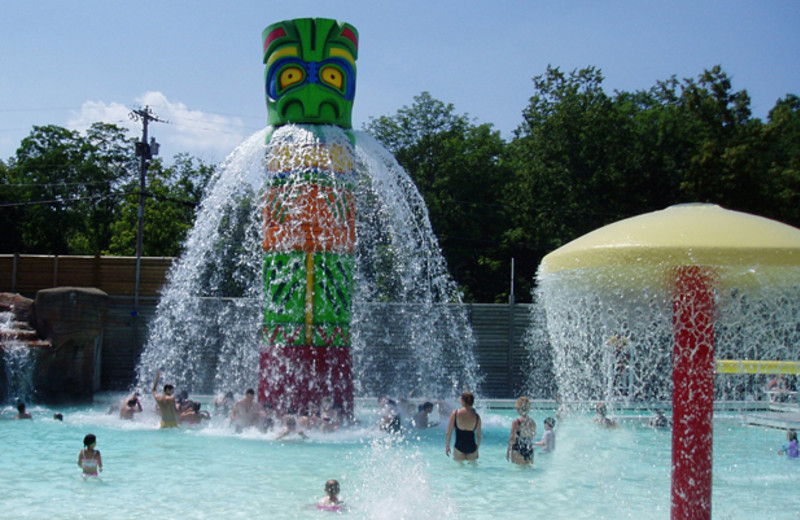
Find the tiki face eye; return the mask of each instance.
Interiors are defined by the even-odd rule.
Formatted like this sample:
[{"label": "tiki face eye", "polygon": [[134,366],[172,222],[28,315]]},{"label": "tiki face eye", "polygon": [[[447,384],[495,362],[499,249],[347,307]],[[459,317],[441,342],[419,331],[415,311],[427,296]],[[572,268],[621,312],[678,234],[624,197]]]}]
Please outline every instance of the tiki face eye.
[{"label": "tiki face eye", "polygon": [[305,75],[303,69],[297,66],[289,66],[282,70],[279,77],[279,89],[283,90],[291,86],[299,83],[303,81]]},{"label": "tiki face eye", "polygon": [[344,88],[344,84],[345,80],[343,72],[339,68],[329,65],[322,68],[320,72],[320,78],[321,82],[343,92]]}]

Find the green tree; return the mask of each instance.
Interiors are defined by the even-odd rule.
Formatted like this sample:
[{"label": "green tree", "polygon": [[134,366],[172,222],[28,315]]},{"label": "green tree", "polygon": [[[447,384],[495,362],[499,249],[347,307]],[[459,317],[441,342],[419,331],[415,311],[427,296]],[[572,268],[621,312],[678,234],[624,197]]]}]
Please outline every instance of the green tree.
[{"label": "green tree", "polygon": [[[53,125],[37,127],[22,142],[10,164],[0,167],[0,223],[6,225],[0,244],[3,252],[55,254],[107,254],[134,255],[136,250],[139,160],[135,155],[134,140],[126,137],[125,130],[114,125],[96,122],[83,134]],[[194,211],[215,168],[184,154],[175,156],[172,166],[166,167],[158,160],[152,162],[148,179],[145,225],[145,255],[177,255],[186,232],[193,225]]]},{"label": "green tree", "polygon": [[764,208],[764,214],[793,225],[800,227],[800,159],[800,97],[791,94],[779,100],[769,114],[767,123],[763,127],[764,156],[765,176],[768,180],[764,184],[764,188],[772,197],[772,204]]},{"label": "green tree", "polygon": [[762,190],[762,166],[759,161],[764,155],[761,122],[751,117],[750,98],[746,91],[734,91],[730,79],[719,65],[705,71],[696,80],[684,80],[681,96],[683,121],[694,138],[689,160],[681,183],[681,197],[686,201],[714,202],[733,209],[756,212],[765,205]]},{"label": "green tree", "polygon": [[541,257],[571,240],[617,217],[618,186],[626,177],[627,145],[631,140],[630,115],[616,109],[614,100],[602,90],[603,77],[599,70],[590,67],[565,74],[557,68],[548,67],[546,73],[533,79],[535,92],[523,114],[524,121],[517,129],[508,149],[506,160],[514,173],[504,195],[512,209],[511,223],[504,236],[507,246],[518,262],[522,294],[530,294],[530,285]]},{"label": "green tree", "polygon": [[[143,255],[148,256],[178,256],[187,233],[194,223],[195,210],[201,201],[206,186],[216,167],[184,154],[180,154],[175,157],[172,165],[165,167],[160,159],[151,160],[147,174],[143,237]],[[136,254],[136,246],[138,230],[139,179],[130,182],[124,189],[126,194],[117,217],[111,225],[112,237],[106,254],[131,256]]]},{"label": "green tree", "polygon": [[457,115],[452,104],[445,104],[424,92],[414,98],[413,105],[403,107],[394,115],[371,119],[365,129],[391,151],[418,187],[428,207],[432,227],[438,238],[450,270],[468,300],[491,301],[507,297],[507,277],[503,268],[507,263],[499,238],[505,225],[501,196],[508,173],[500,161],[506,144],[490,124],[473,124],[467,115]]},{"label": "green tree", "polygon": [[566,73],[551,67],[534,79],[535,93],[523,114],[524,121],[518,128],[505,156],[514,173],[506,197],[514,209],[513,224],[504,235],[516,258],[523,258],[522,268],[536,269],[542,256],[573,239],[613,221],[683,202],[714,202],[728,208],[777,217],[776,207],[789,208],[791,203],[776,205],[775,193],[784,193],[791,200],[792,190],[783,190],[794,169],[784,150],[792,141],[793,120],[795,116],[791,99],[776,108],[773,119],[767,126],[751,116],[747,91],[734,91],[727,75],[717,66],[693,79],[661,81],[647,91],[604,93],[600,71],[591,67]]},{"label": "green tree", "polygon": [[16,202],[13,196],[16,190],[9,175],[9,168],[4,161],[0,160],[0,228],[4,229],[0,236],[0,252],[8,252],[19,251],[19,234],[16,229],[17,213]]},{"label": "green tree", "polygon": [[131,161],[128,152],[132,146],[121,128],[103,123],[94,123],[84,136],[77,132],[53,125],[34,127],[30,135],[21,142],[7,175],[7,183],[2,194],[4,206],[13,219],[16,237],[5,247],[14,247],[7,252],[70,254],[94,254],[106,247],[110,237],[108,228],[116,206],[114,189],[132,175]]}]

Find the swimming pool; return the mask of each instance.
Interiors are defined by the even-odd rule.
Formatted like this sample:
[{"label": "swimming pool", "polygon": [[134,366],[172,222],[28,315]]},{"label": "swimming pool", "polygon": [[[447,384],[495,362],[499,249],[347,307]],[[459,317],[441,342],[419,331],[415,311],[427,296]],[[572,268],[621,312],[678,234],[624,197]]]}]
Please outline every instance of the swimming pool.
[{"label": "swimming pool", "polygon": [[[0,467],[4,518],[82,518],[269,519],[319,518],[331,514],[313,508],[327,478],[338,478],[352,519],[435,518],[439,519],[528,518],[669,518],[671,433],[667,430],[654,430],[626,420],[618,431],[599,430],[587,416],[574,416],[557,425],[557,452],[537,455],[533,468],[516,467],[504,460],[509,428],[515,414],[509,410],[482,410],[484,438],[477,465],[459,464],[444,456],[444,425],[396,438],[375,430],[372,410],[363,406],[356,409],[364,427],[332,434],[310,433],[310,440],[275,441],[276,433],[233,432],[220,417],[201,429],[159,430],[151,401],[133,423],[107,414],[108,404],[62,408],[30,407],[34,421],[11,421],[15,409],[4,407],[0,422],[4,443]],[[713,518],[800,519],[800,462],[776,455],[786,435],[780,430],[742,426],[734,415],[718,415],[714,421]],[[85,433],[95,433],[106,468],[99,479],[82,480],[76,461]],[[540,437],[543,419],[553,411],[534,410]],[[63,423],[51,418],[55,411],[65,414]]]}]

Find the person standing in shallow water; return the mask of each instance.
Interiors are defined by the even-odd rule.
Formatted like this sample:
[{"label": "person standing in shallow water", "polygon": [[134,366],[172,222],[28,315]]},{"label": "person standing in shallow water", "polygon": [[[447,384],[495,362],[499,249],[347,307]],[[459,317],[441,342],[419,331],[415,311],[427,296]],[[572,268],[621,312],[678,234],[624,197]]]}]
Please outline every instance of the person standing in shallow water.
[{"label": "person standing in shallow water", "polygon": [[157,388],[162,370],[158,370],[152,390],[153,396],[157,404],[161,417],[160,428],[173,428],[178,427],[178,417],[175,398],[173,395],[174,391],[173,385],[169,384],[164,385],[163,393],[160,397],[157,393]]},{"label": "person standing in shallow water", "polygon": [[17,413],[14,417],[16,419],[32,419],[32,415],[26,411],[26,404],[20,400],[17,404],[18,415]]},{"label": "person standing in shallow water", "polygon": [[91,476],[97,476],[103,469],[103,464],[101,455],[99,451],[95,449],[96,443],[96,436],[93,434],[87,434],[85,437],[83,443],[85,448],[80,451],[77,464],[82,469],[84,478]]},{"label": "person standing in shallow water", "polygon": [[255,390],[249,387],[245,392],[245,396],[234,404],[230,419],[237,431],[257,425],[260,412],[258,403],[255,399]]},{"label": "person standing in shallow water", "polygon": [[474,402],[474,394],[465,391],[461,396],[461,408],[451,413],[446,433],[446,455],[450,457],[451,449],[450,442],[453,431],[455,431],[455,441],[453,449],[453,460],[460,461],[466,460],[471,461],[477,460],[479,456],[479,448],[481,441],[481,418],[473,408]]},{"label": "person standing in shallow water", "polygon": [[787,443],[783,445],[781,449],[776,452],[780,455],[785,455],[790,458],[798,458],[800,455],[800,450],[798,446],[798,439],[796,431],[793,429],[789,429],[787,432]]},{"label": "person standing in shallow water", "polygon": [[525,465],[533,463],[534,457],[534,452],[533,448],[536,434],[536,423],[528,416],[531,406],[530,401],[528,397],[522,396],[516,402],[516,407],[519,417],[512,422],[511,430],[507,450],[506,459],[516,464]]}]

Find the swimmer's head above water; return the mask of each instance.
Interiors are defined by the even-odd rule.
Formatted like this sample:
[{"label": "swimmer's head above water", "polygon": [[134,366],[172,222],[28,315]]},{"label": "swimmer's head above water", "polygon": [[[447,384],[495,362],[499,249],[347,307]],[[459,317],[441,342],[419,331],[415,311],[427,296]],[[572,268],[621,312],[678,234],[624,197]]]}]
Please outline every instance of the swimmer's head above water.
[{"label": "swimmer's head above water", "polygon": [[87,434],[84,438],[84,439],[83,443],[86,448],[90,448],[94,445],[96,444],[96,436],[93,434]]},{"label": "swimmer's head above water", "polygon": [[334,479],[330,479],[325,483],[324,490],[326,494],[330,497],[334,497],[335,498],[338,494],[340,490],[340,486],[338,481]]}]

